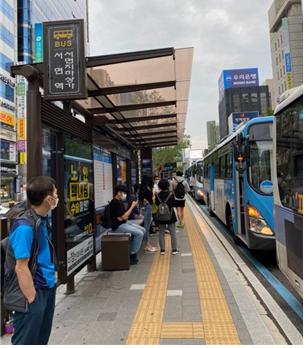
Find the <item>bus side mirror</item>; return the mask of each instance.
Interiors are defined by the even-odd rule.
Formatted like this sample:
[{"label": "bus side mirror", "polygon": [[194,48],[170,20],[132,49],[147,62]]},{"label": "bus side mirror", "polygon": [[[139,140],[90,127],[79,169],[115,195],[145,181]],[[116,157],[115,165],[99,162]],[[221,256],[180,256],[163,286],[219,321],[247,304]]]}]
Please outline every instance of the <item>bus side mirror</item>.
[{"label": "bus side mirror", "polygon": [[235,163],[235,167],[237,171],[241,174],[245,171],[246,167],[246,151],[245,147],[242,143],[241,139],[237,139],[236,142],[233,142],[233,151]]}]

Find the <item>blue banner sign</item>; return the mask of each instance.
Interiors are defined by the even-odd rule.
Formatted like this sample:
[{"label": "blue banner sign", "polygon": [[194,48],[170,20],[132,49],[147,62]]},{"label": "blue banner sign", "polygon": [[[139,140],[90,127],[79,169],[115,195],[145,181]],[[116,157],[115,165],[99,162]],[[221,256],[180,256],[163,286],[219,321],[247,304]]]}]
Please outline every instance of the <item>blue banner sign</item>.
[{"label": "blue banner sign", "polygon": [[287,74],[288,72],[292,72],[291,60],[291,56],[290,53],[285,53],[285,64]]},{"label": "blue banner sign", "polygon": [[35,23],[34,29],[35,41],[35,63],[39,63],[43,62],[43,32],[42,23]]},{"label": "blue banner sign", "polygon": [[224,90],[231,88],[247,87],[254,86],[258,86],[259,84],[258,69],[256,68],[248,68],[244,69],[223,70],[219,79],[219,92],[220,96],[223,94]]}]

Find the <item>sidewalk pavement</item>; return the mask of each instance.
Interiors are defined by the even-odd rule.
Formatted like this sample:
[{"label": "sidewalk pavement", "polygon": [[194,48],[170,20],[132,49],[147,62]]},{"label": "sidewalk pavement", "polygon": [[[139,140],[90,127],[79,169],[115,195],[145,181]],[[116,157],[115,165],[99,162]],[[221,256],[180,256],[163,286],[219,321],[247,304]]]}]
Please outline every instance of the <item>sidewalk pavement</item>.
[{"label": "sidewalk pavement", "polygon": [[[88,273],[86,267],[76,276],[76,292],[71,295],[65,295],[65,286],[58,287],[54,322],[49,344],[57,345],[94,344],[121,344],[143,342],[161,344],[200,344],[223,343],[223,326],[210,321],[208,315],[220,315],[212,312],[205,312],[205,308],[215,303],[214,296],[202,296],[202,287],[206,280],[201,283],[201,277],[217,275],[214,284],[220,284],[225,302],[222,308],[226,313],[226,304],[235,333],[230,332],[239,344],[286,344],[275,328],[267,319],[267,314],[252,295],[246,283],[228,261],[220,245],[209,245],[189,209],[185,229],[178,230],[177,235],[180,253],[172,256],[168,250],[167,258],[154,253],[146,254],[141,251],[139,264],[130,267],[130,271],[105,272],[101,271],[101,255],[97,255],[97,271]],[[149,315],[151,308],[142,308],[150,289],[149,295],[161,312],[161,319],[147,323],[154,326],[154,335],[145,325],[137,334],[137,315]],[[201,262],[204,258],[213,265],[214,270],[201,274]],[[154,293],[154,286],[160,286],[165,286],[165,295],[164,302],[160,302],[161,294]],[[1,344],[10,344],[10,336],[3,336]],[[158,235],[152,235],[152,244],[158,245]],[[200,258],[201,252],[208,253]],[[220,308],[216,305],[215,312]],[[151,314],[153,319],[154,307]],[[166,274],[162,269],[167,269]],[[169,237],[167,244],[169,249]]]}]

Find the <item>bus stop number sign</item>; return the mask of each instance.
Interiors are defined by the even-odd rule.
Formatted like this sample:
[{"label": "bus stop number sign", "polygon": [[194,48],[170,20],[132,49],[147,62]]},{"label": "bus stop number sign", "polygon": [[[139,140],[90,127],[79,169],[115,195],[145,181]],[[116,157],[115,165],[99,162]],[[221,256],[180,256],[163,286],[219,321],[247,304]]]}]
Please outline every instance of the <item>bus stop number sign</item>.
[{"label": "bus stop number sign", "polygon": [[44,62],[45,66],[44,83],[44,98],[51,100],[80,99],[87,98],[86,83],[85,58],[84,35],[84,20],[71,20],[67,21],[43,22],[44,44]]}]

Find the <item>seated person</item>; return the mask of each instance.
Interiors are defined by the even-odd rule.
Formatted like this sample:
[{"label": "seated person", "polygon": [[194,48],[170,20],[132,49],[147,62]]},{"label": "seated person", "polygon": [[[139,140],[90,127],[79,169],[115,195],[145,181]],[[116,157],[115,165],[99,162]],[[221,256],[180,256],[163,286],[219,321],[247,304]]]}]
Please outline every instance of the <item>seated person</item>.
[{"label": "seated person", "polygon": [[141,246],[145,230],[144,228],[136,224],[132,223],[132,221],[128,221],[128,219],[133,210],[137,205],[139,201],[133,201],[129,209],[127,211],[124,207],[123,201],[127,198],[127,191],[126,187],[122,185],[118,185],[115,189],[115,195],[109,206],[113,232],[124,233],[128,233],[132,236],[130,244],[130,263],[134,264],[138,263],[137,253]]}]

